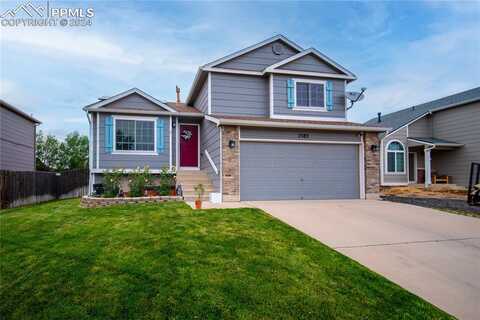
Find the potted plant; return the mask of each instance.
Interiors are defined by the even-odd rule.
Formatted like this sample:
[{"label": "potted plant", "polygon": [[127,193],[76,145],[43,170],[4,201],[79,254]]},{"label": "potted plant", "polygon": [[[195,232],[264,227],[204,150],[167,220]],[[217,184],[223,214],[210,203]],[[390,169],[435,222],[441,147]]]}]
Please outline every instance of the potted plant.
[{"label": "potted plant", "polygon": [[197,198],[196,197],[195,204],[195,208],[197,209],[201,209],[202,205],[202,198],[205,190],[203,184],[199,184],[194,187],[194,189],[195,193]]}]

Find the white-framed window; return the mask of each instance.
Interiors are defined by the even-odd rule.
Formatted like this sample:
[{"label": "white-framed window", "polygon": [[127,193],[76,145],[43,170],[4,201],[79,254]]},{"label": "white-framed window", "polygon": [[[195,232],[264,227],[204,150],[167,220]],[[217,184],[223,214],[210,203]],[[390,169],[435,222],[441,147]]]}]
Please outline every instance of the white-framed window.
[{"label": "white-framed window", "polygon": [[305,79],[294,79],[294,105],[293,110],[306,111],[326,111],[326,81],[321,80]]},{"label": "white-framed window", "polygon": [[116,116],[113,118],[114,144],[114,153],[156,154],[156,118],[140,117]]},{"label": "white-framed window", "polygon": [[406,154],[404,145],[400,141],[396,140],[392,140],[387,144],[386,151],[386,157],[387,173],[400,174],[405,174],[405,154]]}]

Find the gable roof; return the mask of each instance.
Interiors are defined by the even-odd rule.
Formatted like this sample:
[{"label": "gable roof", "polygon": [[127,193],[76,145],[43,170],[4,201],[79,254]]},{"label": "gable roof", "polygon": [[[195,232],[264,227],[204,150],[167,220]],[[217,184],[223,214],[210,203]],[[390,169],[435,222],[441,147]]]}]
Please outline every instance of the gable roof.
[{"label": "gable roof", "polygon": [[[338,70],[345,75],[350,79],[356,79],[356,76],[350,71],[334,61],[330,58],[314,48],[310,48],[300,52],[295,55],[285,59],[266,68],[263,72],[274,72],[278,68],[303,57],[307,55],[311,54],[315,56],[329,65]],[[282,73],[286,71],[285,69],[282,69]],[[329,77],[333,75],[328,74]]]},{"label": "gable roof", "polygon": [[[222,72],[244,74],[250,75],[263,76],[267,73],[300,74],[308,76],[313,76],[337,78],[345,79],[348,81],[352,81],[356,79],[356,77],[353,73],[314,48],[312,48],[305,50],[301,47],[284,36],[280,34],[275,36],[216,60],[202,66],[198,69],[186,100],[186,104],[191,104],[193,99],[200,89],[200,85],[206,80],[206,73],[211,72]],[[241,70],[222,68],[217,66],[259,48],[279,40],[282,41],[299,52],[297,54],[265,68],[264,70],[260,71]],[[339,70],[343,74],[323,73],[315,72],[293,71],[282,69],[276,69],[276,68],[309,54],[314,54],[315,56],[334,68]]]},{"label": "gable roof", "polygon": [[239,56],[243,55],[256,49],[279,40],[284,42],[298,51],[303,51],[303,48],[298,45],[285,37],[285,36],[279,34],[255,44],[238,51],[226,56],[211,62],[201,67],[204,68],[209,68],[214,67],[225,62],[233,59]]},{"label": "gable roof", "polygon": [[408,124],[424,117],[425,115],[443,110],[459,106],[476,101],[480,101],[480,86],[472,89],[421,104],[407,108],[385,115],[381,115],[381,122],[378,122],[377,116],[364,123],[370,125],[376,125],[384,127],[391,127],[391,132],[395,131],[400,128]]},{"label": "gable roof", "polygon": [[91,104],[84,107],[83,110],[90,111],[96,110],[115,101],[119,100],[128,96],[132,94],[137,94],[156,105],[170,112],[178,112],[166,103],[155,98],[149,95],[143,91],[137,88],[133,88],[108,98]]},{"label": "gable roof", "polygon": [[187,105],[183,103],[171,102],[166,102],[166,104],[180,113],[194,113],[203,114],[201,111],[193,107]]},{"label": "gable roof", "polygon": [[37,124],[41,124],[41,122],[35,118],[22,111],[18,108],[12,105],[1,99],[0,100],[0,105],[12,112],[13,112],[22,117]]}]

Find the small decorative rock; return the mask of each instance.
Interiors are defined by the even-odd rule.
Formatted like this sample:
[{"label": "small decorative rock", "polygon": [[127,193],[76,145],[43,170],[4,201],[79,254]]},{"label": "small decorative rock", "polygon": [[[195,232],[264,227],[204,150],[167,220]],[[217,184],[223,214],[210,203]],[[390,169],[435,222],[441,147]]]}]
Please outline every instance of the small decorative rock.
[{"label": "small decorative rock", "polygon": [[156,203],[168,201],[181,201],[184,199],[179,196],[166,196],[144,197],[135,197],[113,198],[106,198],[85,196],[81,199],[80,206],[84,208],[89,208],[104,207],[119,204],[147,203]]}]

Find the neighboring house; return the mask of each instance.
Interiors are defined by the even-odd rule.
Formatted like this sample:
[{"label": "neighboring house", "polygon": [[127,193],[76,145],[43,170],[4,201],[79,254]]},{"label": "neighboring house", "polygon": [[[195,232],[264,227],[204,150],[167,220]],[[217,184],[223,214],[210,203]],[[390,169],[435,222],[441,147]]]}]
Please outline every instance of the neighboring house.
[{"label": "neighboring house", "polygon": [[207,64],[199,68],[185,104],[164,102],[156,99],[138,89],[133,89],[85,107],[90,123],[92,181],[101,181],[101,175],[106,169],[119,168],[132,169],[138,166],[149,165],[155,174],[164,166],[175,167],[181,172],[194,175],[196,170],[205,173],[211,182],[213,196],[224,201],[257,200],[360,198],[379,191],[379,170],[378,133],[387,130],[379,127],[348,122],[346,116],[346,86],[357,78],[354,74],[315,49],[304,49],[283,36],[279,35]]},{"label": "neighboring house", "polygon": [[468,186],[470,165],[472,161],[480,162],[480,87],[469,90],[382,116],[381,114],[365,123],[369,125],[375,125],[392,128],[381,138],[381,153],[382,157],[381,174],[382,185],[389,186],[406,185],[410,183],[425,183],[427,186],[432,183],[432,176],[449,176],[449,183],[464,186]]},{"label": "neighboring house", "polygon": [[0,170],[21,171],[35,171],[35,152],[36,128],[41,122],[5,101],[0,99]]}]

